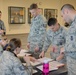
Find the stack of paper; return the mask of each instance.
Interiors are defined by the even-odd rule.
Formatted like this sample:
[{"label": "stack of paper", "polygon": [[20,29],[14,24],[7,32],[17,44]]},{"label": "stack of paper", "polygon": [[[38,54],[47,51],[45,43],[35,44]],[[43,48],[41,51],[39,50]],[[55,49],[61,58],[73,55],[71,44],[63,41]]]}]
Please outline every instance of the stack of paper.
[{"label": "stack of paper", "polygon": [[51,63],[50,61],[50,66],[57,67],[58,68],[64,66],[64,64],[56,61],[52,61]]},{"label": "stack of paper", "polygon": [[36,73],[38,73],[36,72],[38,71],[33,69],[33,74]]},{"label": "stack of paper", "polygon": [[22,49],[18,55],[16,56],[21,57],[22,57],[26,55],[28,56],[32,54],[27,53],[28,51],[29,50]]},{"label": "stack of paper", "polygon": [[30,52],[28,50],[22,49],[21,49],[20,53]]},{"label": "stack of paper", "polygon": [[[56,61],[51,61],[53,62],[49,62],[49,71],[55,70],[59,69],[57,68],[65,65]],[[42,72],[43,70],[43,65],[41,65],[36,68],[40,69]]]},{"label": "stack of paper", "polygon": [[21,57],[25,56],[25,53],[20,53],[16,56]]},{"label": "stack of paper", "polygon": [[[58,68],[57,67],[49,66],[49,71],[57,70]],[[43,71],[43,66],[41,65],[42,66],[38,66],[37,68],[42,71]]]},{"label": "stack of paper", "polygon": [[21,63],[25,66],[26,66],[26,63]]},{"label": "stack of paper", "polygon": [[42,63],[43,63],[44,60],[47,60],[48,62],[53,61],[53,59],[45,57],[44,57],[42,58],[41,58],[34,62],[31,62],[31,65],[34,66],[38,65]]},{"label": "stack of paper", "polygon": [[16,56],[21,57],[22,57],[26,55],[27,56],[32,55],[28,53],[20,53]]}]

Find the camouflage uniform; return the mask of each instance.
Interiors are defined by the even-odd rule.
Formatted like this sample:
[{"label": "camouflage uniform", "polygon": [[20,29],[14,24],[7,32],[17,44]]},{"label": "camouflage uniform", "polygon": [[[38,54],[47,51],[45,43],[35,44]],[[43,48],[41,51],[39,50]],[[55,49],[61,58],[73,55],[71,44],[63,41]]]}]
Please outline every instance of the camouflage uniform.
[{"label": "camouflage uniform", "polygon": [[4,51],[0,58],[0,75],[32,75],[32,67],[31,66],[25,67],[24,67],[20,61],[15,55],[15,54],[12,53],[8,51]]},{"label": "camouflage uniform", "polygon": [[4,25],[4,23],[1,19],[0,22],[0,29],[6,31],[6,29]]},{"label": "camouflage uniform", "polygon": [[[59,30],[55,32],[53,32],[53,31],[49,29],[47,32],[45,40],[44,45],[42,50],[46,50],[44,51],[46,52],[49,46],[52,45],[52,47],[55,46],[57,46],[57,50],[58,51],[54,52],[51,51],[50,55],[51,53],[51,58],[55,59],[56,61],[56,59],[60,54],[60,48],[64,46],[66,40],[65,39],[65,29],[64,28],[60,26]],[[59,62],[63,62],[64,64],[65,60],[65,57]]]},{"label": "camouflage uniform", "polygon": [[[4,23],[1,19],[0,22],[0,30],[4,30],[5,33],[6,31],[6,27],[5,29]],[[2,34],[0,34],[0,39],[2,39]]]},{"label": "camouflage uniform", "polygon": [[47,21],[46,20],[42,15],[39,15],[37,16],[34,18],[35,17],[32,18],[30,32],[28,37],[28,41],[30,44],[30,51],[34,53],[35,53],[34,50],[36,46],[37,48],[37,44],[39,48],[39,52],[36,53],[39,55],[42,49],[44,41],[46,29],[47,25]]},{"label": "camouflage uniform", "polygon": [[66,40],[65,51],[67,58],[67,63],[68,71],[68,75],[76,75],[76,16],[75,18],[70,25],[70,27],[67,33]]},{"label": "camouflage uniform", "polygon": [[2,55],[3,51],[3,49],[1,45],[0,46],[0,57]]}]

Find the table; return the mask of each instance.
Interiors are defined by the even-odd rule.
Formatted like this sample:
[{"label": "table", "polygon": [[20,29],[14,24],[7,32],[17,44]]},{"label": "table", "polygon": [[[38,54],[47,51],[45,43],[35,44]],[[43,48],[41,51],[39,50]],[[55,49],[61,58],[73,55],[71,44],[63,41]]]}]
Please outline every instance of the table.
[{"label": "table", "polygon": [[[67,72],[68,74],[66,66],[63,67],[60,67],[58,70],[52,71],[49,72],[49,75],[68,75]],[[41,71],[35,67],[38,67],[36,66],[32,67],[39,72],[32,74],[35,75],[43,75],[42,72],[43,71]],[[24,61],[21,57],[21,61],[24,62]]]},{"label": "table", "polygon": [[[68,75],[67,72],[68,74],[66,66],[63,67],[59,68],[58,70],[52,71],[49,72],[49,75]],[[42,72],[38,69],[35,67],[33,68],[36,69],[38,72],[32,75],[42,75]]]},{"label": "table", "polygon": [[[67,72],[68,74],[67,69],[67,67],[65,66],[58,68],[58,70],[51,71],[50,70],[49,75],[68,75]],[[42,71],[37,68],[37,66],[34,66],[33,69],[38,71],[37,72],[37,73],[32,74],[34,75],[42,75]],[[39,65],[38,64],[38,66],[39,66]]]}]

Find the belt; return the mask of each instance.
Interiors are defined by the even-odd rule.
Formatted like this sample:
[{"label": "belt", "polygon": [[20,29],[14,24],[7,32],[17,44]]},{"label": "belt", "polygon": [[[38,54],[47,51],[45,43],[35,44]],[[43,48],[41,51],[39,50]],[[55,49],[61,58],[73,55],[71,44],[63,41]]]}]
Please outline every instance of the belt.
[{"label": "belt", "polygon": [[65,51],[65,55],[68,56],[69,56],[74,59],[76,59],[76,51]]}]

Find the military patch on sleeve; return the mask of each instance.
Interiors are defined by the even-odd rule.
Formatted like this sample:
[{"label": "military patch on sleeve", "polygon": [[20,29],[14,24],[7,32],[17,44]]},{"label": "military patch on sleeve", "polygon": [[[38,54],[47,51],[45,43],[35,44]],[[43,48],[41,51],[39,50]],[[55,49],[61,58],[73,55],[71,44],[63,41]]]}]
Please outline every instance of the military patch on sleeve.
[{"label": "military patch on sleeve", "polygon": [[71,35],[70,40],[73,41],[73,36],[72,37]]},{"label": "military patch on sleeve", "polygon": [[20,66],[19,69],[21,70],[25,70],[25,67],[24,66]]}]

